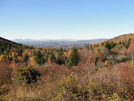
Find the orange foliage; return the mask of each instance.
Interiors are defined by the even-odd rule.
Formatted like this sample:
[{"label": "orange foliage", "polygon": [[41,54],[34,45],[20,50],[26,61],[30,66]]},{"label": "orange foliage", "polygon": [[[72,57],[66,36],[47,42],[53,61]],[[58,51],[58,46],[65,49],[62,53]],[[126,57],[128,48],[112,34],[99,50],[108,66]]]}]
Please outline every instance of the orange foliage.
[{"label": "orange foliage", "polygon": [[129,46],[128,51],[130,51],[132,47],[133,49],[134,45],[134,41],[131,41],[130,45]]},{"label": "orange foliage", "polygon": [[49,59],[48,57],[48,62],[51,63],[50,57]]},{"label": "orange foliage", "polygon": [[37,61],[36,63],[35,58],[37,56],[34,56],[30,58],[30,63],[28,64],[33,65],[37,65]]},{"label": "orange foliage", "polygon": [[8,58],[8,56],[6,55],[1,55],[0,58],[0,62],[5,62],[9,61]]},{"label": "orange foliage", "polygon": [[105,66],[108,66],[108,60],[105,61]]},{"label": "orange foliage", "polygon": [[6,50],[4,50],[4,54],[6,54]]},{"label": "orange foliage", "polygon": [[24,59],[20,56],[18,56],[17,59],[21,61]]},{"label": "orange foliage", "polygon": [[93,43],[92,47],[93,49],[95,45]]},{"label": "orange foliage", "polygon": [[81,49],[78,49],[78,52],[81,52]]},{"label": "orange foliage", "polygon": [[15,53],[16,57],[18,54],[19,53]]},{"label": "orange foliage", "polygon": [[118,44],[118,42],[116,41],[113,42],[116,44]]},{"label": "orange foliage", "polygon": [[26,54],[27,53],[23,52],[22,56],[23,58]]},{"label": "orange foliage", "polygon": [[15,62],[11,62],[10,67],[12,68],[16,68],[16,66]]},{"label": "orange foliage", "polygon": [[68,53],[67,57],[69,57],[71,55],[72,51],[71,49]]}]

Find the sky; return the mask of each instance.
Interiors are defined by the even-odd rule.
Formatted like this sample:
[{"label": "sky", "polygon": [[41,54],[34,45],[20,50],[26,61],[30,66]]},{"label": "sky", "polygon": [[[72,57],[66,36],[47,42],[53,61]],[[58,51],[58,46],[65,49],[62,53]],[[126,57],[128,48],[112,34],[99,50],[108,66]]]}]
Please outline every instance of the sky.
[{"label": "sky", "polygon": [[108,38],[112,38],[119,35],[131,33],[134,33],[134,0],[0,0],[0,37],[4,37],[4,38],[12,40],[13,39],[24,39],[28,38],[33,39],[83,39],[81,40],[89,39]]}]

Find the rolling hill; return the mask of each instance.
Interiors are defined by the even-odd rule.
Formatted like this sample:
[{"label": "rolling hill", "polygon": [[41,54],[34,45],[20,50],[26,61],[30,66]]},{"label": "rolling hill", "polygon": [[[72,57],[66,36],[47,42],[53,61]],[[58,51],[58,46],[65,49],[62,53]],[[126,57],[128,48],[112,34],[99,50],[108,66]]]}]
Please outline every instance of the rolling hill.
[{"label": "rolling hill", "polygon": [[40,47],[51,48],[61,48],[66,49],[75,47],[76,48],[82,48],[80,47],[84,48],[85,46],[89,46],[89,45],[98,43],[108,40],[106,39],[99,39],[85,40],[77,40],[79,41],[71,40],[34,40],[30,39],[28,40],[17,39],[13,40],[13,41],[23,44],[31,46],[32,45],[36,47]]}]

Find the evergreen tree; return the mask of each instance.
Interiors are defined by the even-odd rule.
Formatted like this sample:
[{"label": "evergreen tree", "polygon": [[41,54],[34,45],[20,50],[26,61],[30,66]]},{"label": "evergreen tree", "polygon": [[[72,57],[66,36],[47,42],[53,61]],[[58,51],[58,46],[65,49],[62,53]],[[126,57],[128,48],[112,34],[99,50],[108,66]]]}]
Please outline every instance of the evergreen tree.
[{"label": "evergreen tree", "polygon": [[30,49],[34,49],[33,44],[30,48]]},{"label": "evergreen tree", "polygon": [[104,43],[102,43],[102,46],[104,46]]},{"label": "evergreen tree", "polygon": [[59,54],[60,55],[64,54],[63,53],[63,49],[61,48],[58,50],[57,51]]},{"label": "evergreen tree", "polygon": [[17,45],[17,50],[19,50],[19,48],[20,48],[18,44]]},{"label": "evergreen tree", "polygon": [[127,50],[130,44],[131,40],[131,39],[127,40],[129,41],[126,41],[125,46]]},{"label": "evergreen tree", "polygon": [[18,52],[18,56],[22,56],[23,51],[22,50],[22,46]]},{"label": "evergreen tree", "polygon": [[33,55],[34,56],[36,56],[36,52],[34,50]]},{"label": "evergreen tree", "polygon": [[108,40],[105,45],[106,48],[110,50],[111,49],[116,45],[113,41],[109,43]]},{"label": "evergreen tree", "polygon": [[24,62],[28,61],[28,55],[27,53],[24,57]]},{"label": "evergreen tree", "polygon": [[71,54],[71,59],[70,57],[69,63],[70,67],[75,66],[79,63],[80,58],[78,52],[79,51],[75,48],[73,48],[73,50]]},{"label": "evergreen tree", "polygon": [[113,41],[109,43],[110,45],[110,49],[112,49],[115,45],[115,43]]},{"label": "evergreen tree", "polygon": [[121,43],[121,41],[119,41],[119,46]]},{"label": "evergreen tree", "polygon": [[60,65],[65,64],[65,59],[63,55],[58,54],[58,57],[56,61],[58,65],[59,64]]},{"label": "evergreen tree", "polygon": [[45,61],[43,57],[41,57],[41,65],[44,64],[44,60]]},{"label": "evergreen tree", "polygon": [[9,55],[10,50],[10,46],[8,44],[8,50],[7,48],[6,54]]},{"label": "evergreen tree", "polygon": [[91,44],[90,47],[92,49],[93,49]]},{"label": "evergreen tree", "polygon": [[43,58],[44,60],[43,56],[39,50],[36,55],[35,60],[38,64],[43,64],[44,62]]},{"label": "evergreen tree", "polygon": [[107,41],[105,45],[106,48],[110,50],[110,45],[108,41]]},{"label": "evergreen tree", "polygon": [[56,62],[56,58],[53,53],[53,51],[51,51],[50,56],[51,63],[52,62]]}]

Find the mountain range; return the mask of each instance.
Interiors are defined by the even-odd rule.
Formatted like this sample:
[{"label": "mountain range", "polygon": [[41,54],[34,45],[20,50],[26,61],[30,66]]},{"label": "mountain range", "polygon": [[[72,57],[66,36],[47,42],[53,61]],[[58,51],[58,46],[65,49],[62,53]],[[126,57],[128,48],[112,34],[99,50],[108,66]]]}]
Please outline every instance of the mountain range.
[{"label": "mountain range", "polygon": [[26,39],[16,39],[12,40],[12,41],[23,44],[31,46],[34,45],[32,46],[37,47],[52,48],[61,48],[66,49],[75,47],[76,48],[81,48],[82,47],[83,48],[92,44],[94,44],[102,42],[107,40],[109,39],[98,39],[84,40],[77,40],[67,39],[53,40],[48,39],[46,40],[47,39],[43,40],[44,39],[40,40]]}]

